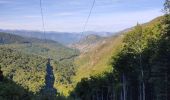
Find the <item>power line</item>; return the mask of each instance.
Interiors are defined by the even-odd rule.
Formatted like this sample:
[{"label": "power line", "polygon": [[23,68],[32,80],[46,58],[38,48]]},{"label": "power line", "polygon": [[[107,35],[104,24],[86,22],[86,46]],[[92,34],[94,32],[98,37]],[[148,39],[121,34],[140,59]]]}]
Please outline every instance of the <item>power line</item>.
[{"label": "power line", "polygon": [[[81,34],[80,37],[79,41],[76,43],[79,44],[83,36],[83,34],[84,34],[88,23],[92,13],[92,11],[95,5],[96,1],[97,0],[93,0],[93,2],[88,15],[86,20],[83,26],[83,29]],[[78,55],[73,55],[67,58],[62,58],[58,61],[62,61],[69,58],[70,59]],[[75,54],[77,51],[76,46],[75,47]],[[85,48],[82,49],[84,49],[90,45],[86,46]],[[77,45],[75,43],[73,46],[74,48],[74,45]]]},{"label": "power line", "polygon": [[[90,18],[92,13],[92,11],[94,7],[96,0],[93,0],[92,6],[91,6],[89,14],[84,24],[83,29],[81,36],[82,37],[85,31]],[[81,40],[80,38],[79,43]]]},{"label": "power line", "polygon": [[[92,6],[91,7],[87,18],[84,24],[82,33],[81,34],[80,38],[77,44],[79,44],[83,36],[83,34],[84,34],[88,23],[92,13],[92,11],[95,5],[96,1],[97,0],[93,0]],[[85,47],[84,46],[83,50],[89,46],[89,45]],[[86,38],[87,40],[87,35]],[[76,49],[75,50],[76,52]]]},{"label": "power line", "polygon": [[[96,0],[93,0],[93,2],[88,15],[86,20],[83,26],[83,31],[82,32],[79,40],[78,43],[80,43],[81,39],[82,38],[85,31],[90,18],[92,13],[92,11],[94,7]],[[41,13],[42,25],[44,35],[45,39],[45,43],[46,41],[47,43],[46,36],[45,23],[43,9],[42,4],[42,0],[40,0],[40,9]],[[77,51],[75,48],[75,53]],[[83,49],[84,49],[84,48],[83,47]]]},{"label": "power line", "polygon": [[[43,45],[47,47],[47,40],[46,35],[45,22],[43,10],[42,0],[40,0],[40,11],[42,23],[42,27],[44,35],[45,45]],[[48,50],[47,52],[47,57],[48,55]]]},{"label": "power line", "polygon": [[40,10],[42,23],[42,27],[44,35],[45,43],[47,43],[46,34],[45,23],[43,10],[42,4],[42,0],[40,0]]}]

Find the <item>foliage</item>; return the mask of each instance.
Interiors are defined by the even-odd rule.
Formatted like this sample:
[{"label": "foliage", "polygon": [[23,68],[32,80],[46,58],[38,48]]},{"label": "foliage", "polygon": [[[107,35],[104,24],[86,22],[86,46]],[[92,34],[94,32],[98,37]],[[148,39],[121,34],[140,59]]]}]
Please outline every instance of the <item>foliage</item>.
[{"label": "foliage", "polygon": [[[80,83],[78,83],[75,89],[71,95],[76,96],[82,100],[108,100],[107,96],[111,97],[111,100],[148,100],[169,100],[169,78],[170,77],[169,70],[170,62],[169,64],[170,50],[170,46],[169,41],[170,37],[170,15],[165,15],[154,20],[149,23],[142,25],[137,24],[135,28],[129,32],[125,33],[125,36],[123,40],[123,46],[117,54],[113,56],[112,65],[113,69],[112,76],[112,81],[107,80],[110,75],[94,78],[82,79]],[[104,90],[100,86],[107,86],[107,90],[112,87],[112,93],[100,92]],[[93,92],[97,88],[99,92]],[[102,82],[106,79],[107,81]]]},{"label": "foliage", "polygon": [[[44,85],[44,78],[46,73],[45,72],[45,61],[47,60],[40,57],[32,55],[24,54],[20,52],[10,49],[6,47],[2,47],[1,45],[0,50],[0,60],[2,67],[3,73],[4,71],[4,76],[11,79],[16,82],[16,83],[21,85],[23,87],[31,92],[36,93],[40,91],[41,87],[45,86]],[[41,64],[40,65],[40,66],[37,65]]]},{"label": "foliage", "polygon": [[0,84],[0,100],[24,100],[22,99],[26,100],[30,100],[30,99],[32,95],[31,93],[27,92],[24,88],[20,86],[8,79],[4,79],[3,84],[1,81]]},{"label": "foliage", "polygon": [[165,13],[170,14],[170,1],[169,0],[165,0],[164,9]]}]

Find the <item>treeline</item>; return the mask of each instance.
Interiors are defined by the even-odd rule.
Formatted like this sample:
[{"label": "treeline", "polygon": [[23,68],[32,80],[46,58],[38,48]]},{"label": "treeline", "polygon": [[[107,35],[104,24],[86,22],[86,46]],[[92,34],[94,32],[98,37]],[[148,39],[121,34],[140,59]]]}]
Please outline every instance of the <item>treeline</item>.
[{"label": "treeline", "polygon": [[170,67],[170,15],[166,14],[165,16],[158,18],[150,23],[143,25],[138,24],[133,30],[125,34],[122,48],[112,60],[113,72],[108,74],[104,74],[103,76],[91,77],[87,79],[82,79],[82,81],[78,83],[75,89],[72,93],[71,96],[75,98],[78,98],[82,100],[170,100],[170,71],[169,73]]}]

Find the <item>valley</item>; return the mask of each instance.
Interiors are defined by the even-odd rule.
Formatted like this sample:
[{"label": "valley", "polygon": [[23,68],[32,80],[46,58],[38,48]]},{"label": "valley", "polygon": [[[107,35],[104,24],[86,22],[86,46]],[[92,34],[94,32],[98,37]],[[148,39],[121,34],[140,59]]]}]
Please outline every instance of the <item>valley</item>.
[{"label": "valley", "polygon": [[[94,34],[89,34],[82,37],[77,36],[77,40],[70,42],[66,36],[66,42],[60,43],[62,40],[46,39],[40,38],[23,35],[18,35],[4,32],[0,32],[0,66],[3,72],[5,78],[4,83],[0,83],[0,88],[5,92],[0,92],[0,99],[9,100],[8,94],[12,96],[11,98],[21,98],[16,100],[28,99],[37,100],[73,100],[87,100],[118,100],[125,92],[124,98],[129,98],[126,100],[137,100],[141,91],[142,83],[146,85],[147,100],[154,100],[155,96],[159,96],[157,100],[161,100],[162,95],[160,93],[166,94],[166,91],[160,89],[165,85],[170,86],[166,83],[169,79],[169,75],[167,71],[169,63],[169,43],[169,32],[167,26],[169,29],[169,16],[161,16],[145,24],[137,24],[136,26],[120,32],[114,35],[109,35],[108,37]],[[166,80],[159,84],[160,79]],[[142,71],[146,75],[140,76]],[[159,74],[161,76],[155,76],[155,74]],[[157,90],[156,94],[155,90],[151,90],[153,88]],[[150,91],[154,92],[154,94],[150,94]],[[168,20],[167,24],[163,22]],[[163,74],[166,73],[166,79]],[[163,50],[166,54],[162,53]]]}]

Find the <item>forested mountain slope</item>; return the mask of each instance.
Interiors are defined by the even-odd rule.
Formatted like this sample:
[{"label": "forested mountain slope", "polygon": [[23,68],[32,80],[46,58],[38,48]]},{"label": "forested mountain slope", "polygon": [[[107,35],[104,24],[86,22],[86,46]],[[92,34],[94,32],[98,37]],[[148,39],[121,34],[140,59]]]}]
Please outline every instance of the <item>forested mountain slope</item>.
[{"label": "forested mountain slope", "polygon": [[[88,49],[84,52],[80,52],[80,55],[78,51],[64,46],[56,42],[48,40],[50,42],[45,42],[45,40],[34,39],[36,38],[31,39],[9,34],[4,33],[0,33],[1,37],[0,54],[0,62],[7,86],[11,87],[11,85],[15,86],[19,88],[19,92],[16,94],[22,97],[26,94],[30,95],[34,97],[40,95],[41,91],[45,85],[46,74],[46,67],[47,59],[51,57],[51,66],[53,66],[54,79],[54,87],[59,92],[64,95],[68,95],[72,89],[70,96],[72,98],[77,98],[81,100],[118,100],[121,98],[128,100],[142,100],[143,97],[146,100],[168,100],[170,86],[169,83],[170,77],[169,72],[170,60],[170,39],[169,35],[170,23],[170,15],[166,15],[157,18],[148,23],[142,24],[143,25],[138,24],[124,33],[114,36],[106,38],[102,38],[95,35],[91,35],[80,44],[86,45]],[[4,88],[4,84],[0,84],[0,88],[6,91],[10,88]],[[16,88],[12,88],[13,91],[10,92],[10,94],[15,95]],[[6,93],[0,92],[0,95],[6,95]],[[78,57],[75,56],[79,55]]]},{"label": "forested mountain slope", "polygon": [[23,52],[26,53],[34,54],[45,57],[50,57],[56,60],[60,60],[59,59],[68,57],[72,55],[75,55],[76,52],[78,54],[79,52],[70,48],[67,47],[57,42],[51,40],[47,40],[34,38],[23,37],[16,35],[15,35],[8,33],[4,33],[0,32],[0,44],[6,44],[6,46],[11,48],[12,49],[18,50]]},{"label": "forested mountain slope", "polygon": [[45,76],[46,75],[45,70],[46,59],[34,55],[30,55],[19,52],[6,47],[0,47],[0,64],[2,68],[4,76],[12,80],[18,84],[19,84],[29,91],[33,93],[37,93],[40,92],[41,88],[44,86]]},{"label": "forested mountain slope", "polygon": [[[42,88],[42,86],[40,87],[35,84],[39,84],[44,85],[45,76],[46,72],[46,63],[48,58],[52,59],[52,61],[51,61],[55,74],[55,87],[60,89],[59,90],[59,92],[63,93],[64,89],[66,91],[65,89],[71,82],[70,78],[75,74],[75,70],[74,69],[75,67],[73,63],[73,59],[78,55],[78,51],[64,46],[63,45],[53,41],[47,40],[42,40],[34,38],[29,38],[21,37],[16,35],[12,35],[7,33],[1,33],[1,37],[0,38],[6,41],[7,42],[2,41],[4,42],[0,45],[1,50],[0,54],[1,58],[0,64],[4,67],[2,69],[4,72],[4,74],[7,78],[8,76],[14,78],[17,78],[13,81],[18,82],[23,82],[21,83],[17,83],[20,84],[28,90],[30,91],[37,92]],[[36,79],[30,79],[33,78],[36,77],[40,77],[44,80],[41,82],[37,82],[39,83],[35,82],[42,79],[34,78]],[[40,71],[36,70],[38,69],[40,65]],[[58,87],[64,87],[62,89]],[[29,75],[34,75],[33,77]],[[62,59],[62,61],[59,60]],[[30,81],[33,80],[32,82]]]},{"label": "forested mountain slope", "polygon": [[[71,95],[76,96],[83,100],[103,100],[101,99],[108,100],[164,100],[168,100],[170,96],[169,94],[170,90],[170,83],[169,85],[170,77],[169,71],[170,69],[170,46],[169,41],[170,37],[170,15],[166,15],[155,19],[149,23],[142,25],[139,24],[130,31],[125,33],[122,43],[122,45],[118,52],[112,57],[111,65],[113,69],[110,73],[106,74],[93,76],[89,78],[85,78],[80,81],[77,85],[75,89]],[[94,71],[90,72],[93,73]]]},{"label": "forested mountain slope", "polygon": [[[136,28],[134,27],[127,29],[118,34],[108,38],[105,37],[105,38],[98,36],[94,35],[90,35],[83,39],[80,43],[76,45],[78,49],[79,49],[81,53],[79,57],[75,60],[75,63],[78,67],[76,73],[78,74],[72,79],[78,81],[82,79],[80,78],[92,76],[106,72],[107,72],[112,69],[111,65],[109,65],[109,61],[110,61],[112,56],[117,54],[118,50],[119,51],[123,44],[123,41],[124,35],[128,34],[129,32],[134,30]],[[162,16],[157,18],[156,18],[149,22],[141,25],[144,28],[146,28],[146,32],[148,28],[152,30],[154,32],[160,31],[159,29],[161,21],[162,21],[163,17]],[[134,36],[133,38],[135,38]]]}]

